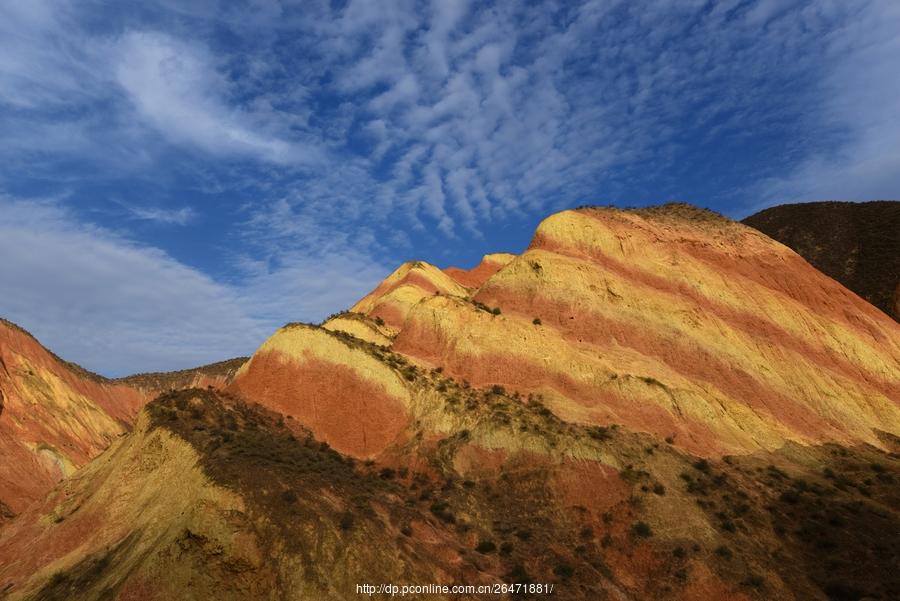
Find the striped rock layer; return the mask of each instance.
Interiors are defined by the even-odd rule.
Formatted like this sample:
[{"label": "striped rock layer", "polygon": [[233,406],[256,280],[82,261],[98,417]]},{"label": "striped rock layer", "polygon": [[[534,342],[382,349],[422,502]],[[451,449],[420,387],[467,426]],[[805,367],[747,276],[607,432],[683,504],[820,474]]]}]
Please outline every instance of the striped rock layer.
[{"label": "striped rock layer", "polygon": [[16,513],[31,502],[42,497],[54,484],[94,457],[125,431],[147,399],[144,394],[128,386],[110,381],[63,362],[48,351],[26,332],[7,322],[0,322],[0,501]]},{"label": "striped rock layer", "polygon": [[500,269],[514,259],[516,256],[508,253],[492,253],[484,256],[482,260],[478,265],[471,269],[467,270],[455,267],[447,267],[443,271],[465,287],[470,288],[478,288],[489,278],[493,275]]},{"label": "striped rock layer", "polygon": [[[542,221],[527,251],[504,265],[468,295],[423,277],[437,271],[429,266],[399,269],[353,309],[369,315],[390,315],[397,332],[392,348],[424,366],[444,368],[449,374],[479,386],[497,384],[524,394],[541,393],[554,411],[567,420],[595,424],[617,423],[667,439],[692,452],[713,455],[779,448],[789,440],[809,444],[827,441],[879,443],[879,432],[900,433],[900,325],[812,266],[794,252],[751,228],[683,204],[645,210],[583,209],[558,213]],[[396,301],[398,289],[406,287],[403,304]]]},{"label": "striped rock layer", "polygon": [[374,318],[379,318],[388,325],[397,328],[402,326],[410,309],[425,297],[436,295],[441,295],[465,297],[468,292],[465,287],[435,266],[419,261],[415,261],[403,264],[383,281],[373,291],[358,302],[351,308],[351,312],[362,313]]}]

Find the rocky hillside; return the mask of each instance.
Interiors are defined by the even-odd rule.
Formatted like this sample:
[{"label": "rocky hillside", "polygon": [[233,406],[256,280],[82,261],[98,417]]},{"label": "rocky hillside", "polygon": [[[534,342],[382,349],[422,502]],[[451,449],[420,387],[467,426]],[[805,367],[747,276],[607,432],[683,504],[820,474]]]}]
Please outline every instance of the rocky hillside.
[{"label": "rocky hillside", "polygon": [[450,267],[442,270],[462,285],[468,288],[478,288],[490,277],[500,269],[514,259],[515,255],[504,253],[486,254],[480,263],[472,269],[467,270],[455,267]]},{"label": "rocky hillside", "polygon": [[25,330],[6,320],[0,320],[0,523],[32,502],[43,497],[54,485],[106,449],[113,440],[127,432],[142,406],[163,391],[194,386],[224,387],[245,359],[236,359],[180,372],[142,374],[114,380],[105,378],[61,359],[45,348]]},{"label": "rocky hillside", "polygon": [[[748,227],[684,204],[645,210],[582,209],[555,214],[540,224],[528,251],[471,272],[442,271],[421,261],[404,264],[358,304],[318,325],[290,324],[273,333],[221,391],[196,389],[165,393],[144,408],[131,432],[0,529],[0,594],[10,599],[351,599],[359,583],[440,584],[542,583],[559,599],[807,600],[894,599],[900,591],[895,562],[900,555],[900,325],[783,246]],[[483,599],[483,594],[444,594],[428,598]]]},{"label": "rocky hillside", "polygon": [[431,295],[412,306],[391,347],[423,366],[434,367],[477,386],[498,384],[522,394],[542,394],[553,411],[567,421],[602,425],[618,423],[665,438],[692,452],[708,455],[778,449],[787,441],[879,444],[876,431],[896,431],[900,418],[900,340],[897,323],[812,267],[795,253],[750,228],[684,205],[641,211],[589,209],[559,213],[542,222],[528,250],[502,268],[470,296]]},{"label": "rocky hillside", "polygon": [[[293,418],[228,395],[200,389],[168,393],[146,407],[132,432],[0,532],[0,588],[9,599],[184,599],[259,599],[347,599],[357,597],[357,583],[542,583],[555,586],[554,596],[563,599],[823,599],[892,598],[900,584],[891,565],[898,552],[900,459],[872,446],[788,445],[776,452],[705,459],[685,453],[667,441],[618,426],[600,427],[565,423],[536,398],[524,399],[496,387],[478,390],[433,371],[421,371],[391,352],[338,334],[324,334],[353,353],[365,353],[394,375],[411,402],[407,435],[391,442],[374,462],[336,451]],[[477,599],[484,595],[444,595],[436,598]],[[897,450],[897,438],[885,437],[884,444]]]},{"label": "rocky hillside", "polygon": [[821,271],[835,279],[900,322],[900,201],[874,201],[861,203],[845,202],[819,202],[774,206],[744,219],[743,223],[755,228],[794,250]]},{"label": "rocky hillside", "polygon": [[10,322],[2,321],[0,325],[0,501],[13,512],[19,512],[31,502],[41,498],[59,481],[100,453],[117,437],[126,432],[141,406],[149,399],[146,395],[124,384],[113,382],[60,359],[48,351],[28,333]]}]

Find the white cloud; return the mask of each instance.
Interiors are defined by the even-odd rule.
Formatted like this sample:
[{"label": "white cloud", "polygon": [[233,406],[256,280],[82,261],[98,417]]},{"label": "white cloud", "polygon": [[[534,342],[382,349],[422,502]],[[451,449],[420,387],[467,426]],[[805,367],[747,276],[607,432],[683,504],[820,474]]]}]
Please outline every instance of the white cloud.
[{"label": "white cloud", "polygon": [[37,202],[0,197],[0,255],[8,258],[0,263],[0,281],[11,283],[0,297],[0,315],[28,329],[55,353],[106,375],[122,375],[136,371],[179,369],[250,353],[285,320],[317,320],[358,300],[384,274],[381,268],[351,252],[283,255],[272,269],[245,259],[241,266],[242,278],[231,284],[220,283],[156,248],[141,245],[103,229],[83,223],[55,202]]},{"label": "white cloud", "polygon": [[0,262],[0,281],[16,283],[6,288],[0,302],[0,313],[31,331],[46,345],[63,357],[76,358],[89,368],[116,375],[138,368],[147,370],[179,368],[252,351],[265,333],[261,323],[247,316],[234,291],[181,264],[157,249],[137,245],[103,230],[80,224],[58,205],[2,199],[0,205],[4,218],[0,224],[0,254],[16,259]]},{"label": "white cloud", "polygon": [[115,49],[119,57],[114,67],[116,80],[127,92],[138,112],[148,123],[174,141],[195,145],[212,154],[228,154],[249,155],[280,164],[309,163],[318,160],[318,151],[283,140],[274,133],[266,133],[265,117],[227,106],[223,99],[227,92],[227,83],[216,70],[213,59],[203,48],[190,45],[164,34],[145,32],[130,32],[122,37]]},{"label": "white cloud", "polygon": [[[808,114],[809,129],[825,130],[821,139],[808,138],[808,155],[788,175],[765,182],[761,194],[762,200],[754,210],[783,202],[818,200],[860,200],[897,198],[900,193],[900,76],[900,4],[888,0],[869,3],[830,37],[827,58],[833,65],[822,82],[821,96],[824,100],[822,107]],[[808,20],[821,18],[820,14],[811,11],[801,16]]]},{"label": "white cloud", "polygon": [[313,255],[307,252],[295,251],[278,253],[274,268],[265,261],[246,261],[242,267],[244,283],[240,290],[241,298],[249,306],[253,306],[253,313],[279,325],[286,313],[294,316],[291,320],[319,321],[330,314],[347,309],[371,290],[389,273],[389,269],[376,263],[366,255],[349,248]]},{"label": "white cloud", "polygon": [[[343,162],[354,162],[355,206],[342,209],[357,212],[373,206],[422,227],[437,227],[452,236],[460,226],[474,233],[523,210],[549,211],[559,206],[596,200],[597,191],[621,189],[629,178],[646,181],[679,161],[684,137],[763,136],[762,127],[782,128],[781,134],[796,137],[837,125],[847,130],[840,145],[818,147],[816,138],[778,163],[782,172],[761,194],[767,198],[884,195],[895,188],[895,107],[896,3],[883,0],[826,3],[759,0],[707,3],[660,0],[639,5],[613,0],[552,4],[511,1],[491,6],[460,1],[374,3],[354,0],[339,8],[329,2],[267,2],[263,8],[243,5],[149,3],[158,20],[126,20],[101,36],[83,28],[77,3],[37,1],[5,4],[0,26],[5,52],[0,52],[0,100],[21,107],[58,107],[89,100],[101,104],[104,114],[82,109],[63,121],[18,114],[12,122],[0,121],[5,157],[34,170],[44,163],[26,160],[44,151],[103,160],[119,156],[121,168],[139,171],[163,157],[166,144],[201,151],[197,156],[208,161],[258,159],[279,178],[298,165],[315,178]],[[241,40],[232,52],[210,33],[222,27]],[[808,89],[784,93],[777,77],[789,84],[809,77]],[[374,142],[362,156],[352,139],[360,131]],[[807,114],[806,131],[784,132],[802,114]],[[264,177],[259,186],[276,187]]]},{"label": "white cloud", "polygon": [[91,72],[92,57],[89,49],[72,44],[68,36],[56,37],[57,32],[74,29],[69,3],[44,0],[34,0],[27,2],[0,2],[0,67],[0,104],[7,104],[21,110],[50,106],[59,106],[67,100],[76,101],[85,94],[91,94],[96,78]]},{"label": "white cloud", "polygon": [[125,206],[132,218],[167,225],[175,225],[184,226],[195,220],[199,214],[191,207],[183,207],[175,209],[167,209],[155,207],[133,206]]}]

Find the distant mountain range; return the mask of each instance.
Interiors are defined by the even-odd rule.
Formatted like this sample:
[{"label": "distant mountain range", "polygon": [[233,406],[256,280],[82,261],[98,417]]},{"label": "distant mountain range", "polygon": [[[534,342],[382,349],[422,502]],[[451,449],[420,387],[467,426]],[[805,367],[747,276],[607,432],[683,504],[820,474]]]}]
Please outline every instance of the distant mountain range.
[{"label": "distant mountain range", "polygon": [[[319,324],[288,324],[277,331],[251,356],[182,372],[107,380],[60,360],[14,324],[0,324],[0,600],[355,599],[361,584],[525,585],[523,598],[550,598],[533,586],[553,586],[552,599],[895,599],[900,586],[900,324],[864,299],[881,302],[893,257],[883,255],[896,241],[882,225],[897,213],[887,204],[874,224],[853,208],[845,241],[838,225],[803,227],[808,206],[772,208],[740,224],[686,204],[637,210],[581,208],[545,218],[522,255],[492,254],[471,270],[406,262],[357,304]],[[464,591],[427,596],[438,599],[504,598]],[[833,240],[846,250],[822,250]]]}]

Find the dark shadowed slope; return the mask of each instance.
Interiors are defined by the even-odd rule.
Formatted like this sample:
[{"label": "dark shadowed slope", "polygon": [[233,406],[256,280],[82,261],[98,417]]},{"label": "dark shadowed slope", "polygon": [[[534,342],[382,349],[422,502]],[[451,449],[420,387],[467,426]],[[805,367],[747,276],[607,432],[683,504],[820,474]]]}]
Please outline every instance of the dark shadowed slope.
[{"label": "dark shadowed slope", "polygon": [[900,322],[900,201],[874,201],[864,203],[842,202],[821,202],[783,205],[770,208],[746,218],[743,222],[793,249],[821,271],[835,279]]}]

